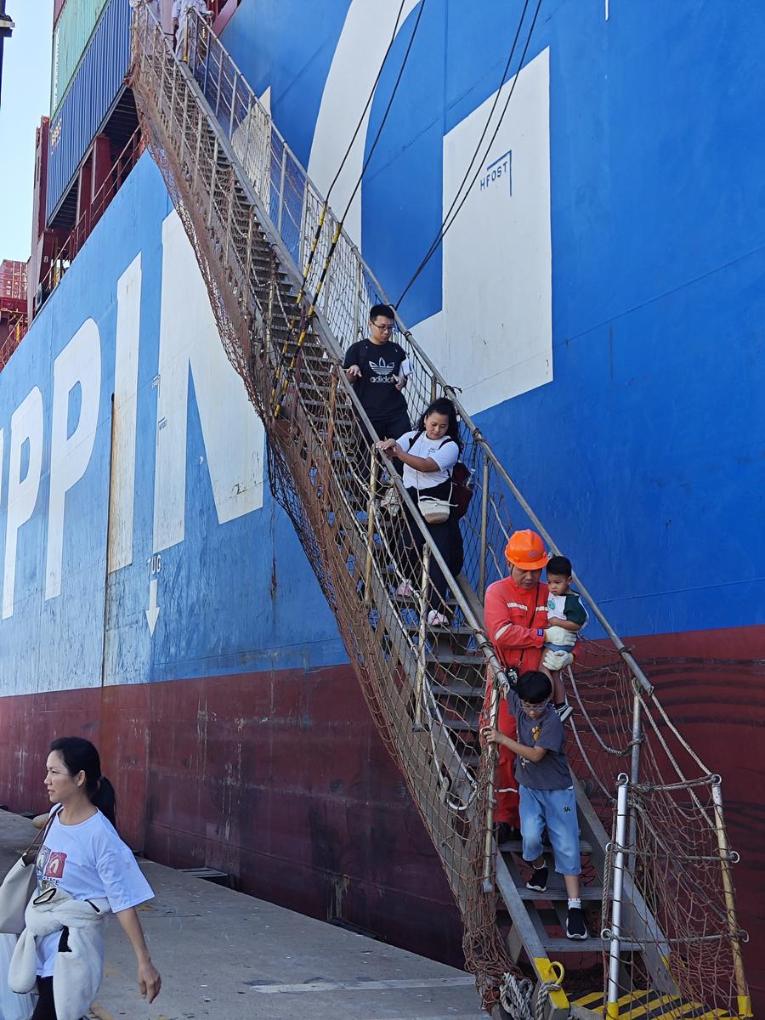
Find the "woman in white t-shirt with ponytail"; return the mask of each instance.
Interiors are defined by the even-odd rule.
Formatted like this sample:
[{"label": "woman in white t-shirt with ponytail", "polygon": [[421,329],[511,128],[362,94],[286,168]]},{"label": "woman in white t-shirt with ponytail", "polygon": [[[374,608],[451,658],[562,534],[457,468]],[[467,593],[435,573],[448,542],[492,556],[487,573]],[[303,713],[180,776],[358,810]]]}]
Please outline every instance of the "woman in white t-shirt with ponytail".
[{"label": "woman in white t-shirt with ponytail", "polygon": [[[431,403],[420,418],[416,429],[407,432],[396,440],[382,440],[377,444],[379,449],[403,463],[403,483],[416,507],[423,496],[451,502],[452,472],[460,453],[459,424],[454,403],[446,398],[438,398]],[[458,521],[453,506],[448,519],[440,523],[424,522],[449,569],[454,576],[461,570],[464,556],[462,538]],[[408,578],[398,586],[397,596],[405,598],[414,596],[421,582],[419,567],[424,540],[418,526],[409,520],[406,532],[406,547],[400,566]],[[446,626],[449,622],[447,601],[448,583],[439,565],[431,558],[427,621],[429,626]]]},{"label": "woman in white t-shirt with ponytail", "polygon": [[[138,984],[142,995],[151,1003],[159,993],[162,980],[151,960],[135,907],[154,896],[132,853],[115,831],[115,790],[102,774],[98,752],[92,743],[76,736],[53,740],[47,761],[45,785],[53,807],[50,813],[34,819],[37,826],[48,826],[36,861],[37,885],[34,898],[27,910],[27,928],[18,941],[9,976],[19,982],[36,982],[39,997],[32,1020],[58,1020],[56,1007],[84,1015],[92,1003],[103,973],[103,915],[113,911],[132,944],[138,966]],[[73,943],[87,958],[87,968],[70,966]]]}]

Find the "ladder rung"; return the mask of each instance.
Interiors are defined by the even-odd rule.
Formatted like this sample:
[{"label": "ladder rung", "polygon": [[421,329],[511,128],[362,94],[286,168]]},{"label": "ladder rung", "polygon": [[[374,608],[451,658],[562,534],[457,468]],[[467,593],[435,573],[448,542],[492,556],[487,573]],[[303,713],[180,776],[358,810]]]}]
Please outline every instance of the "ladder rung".
[{"label": "ladder rung", "polygon": [[[466,625],[460,625],[456,626],[447,624],[443,626],[428,626],[428,632],[437,635],[438,637],[445,636],[461,636],[468,637],[472,636],[474,632],[473,628]],[[419,624],[415,623],[408,623],[405,628],[411,632],[416,633],[419,629]]]},{"label": "ladder rung", "polygon": [[443,721],[443,725],[448,729],[457,732],[477,732],[478,729],[477,722],[456,718],[445,718]]},{"label": "ladder rung", "polygon": [[438,655],[432,654],[427,655],[427,662],[444,665],[449,664],[482,667],[487,663],[485,657],[481,652],[465,653],[446,652]]},{"label": "ladder rung", "polygon": [[[604,943],[599,936],[595,937],[591,933],[589,938],[585,940],[575,940],[564,937],[545,937],[543,945],[550,955],[570,953],[592,953],[601,956],[603,949]],[[621,952],[639,952],[643,948],[640,943],[625,941],[621,945]]]},{"label": "ladder rung", "polygon": [[[567,892],[563,886],[550,887],[544,892],[529,889],[524,885],[518,887],[520,898],[526,901],[538,902],[567,900]],[[582,886],[580,890],[580,898],[584,901],[602,902],[602,886]]]},{"label": "ladder rung", "polygon": [[456,696],[455,697],[482,699],[484,698],[485,690],[485,686],[474,686],[466,682],[455,681],[451,683],[435,683],[431,685],[432,692],[437,696],[442,697]]},{"label": "ladder rung", "polygon": [[[520,854],[522,851],[522,843],[521,839],[517,838],[502,843],[499,848],[502,853],[506,853],[511,852]],[[592,852],[592,845],[587,841],[580,838],[580,851],[588,854]],[[543,852],[548,853],[552,853],[552,847],[548,842],[543,845]]]}]

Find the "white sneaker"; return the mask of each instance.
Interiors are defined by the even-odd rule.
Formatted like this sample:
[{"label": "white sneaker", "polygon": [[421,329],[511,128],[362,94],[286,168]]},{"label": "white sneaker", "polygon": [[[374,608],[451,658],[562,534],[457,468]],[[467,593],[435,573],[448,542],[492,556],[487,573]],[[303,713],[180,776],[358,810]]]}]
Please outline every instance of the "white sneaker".
[{"label": "white sneaker", "polygon": [[431,610],[427,613],[426,621],[429,626],[442,627],[448,625],[448,618],[443,614],[435,610]]},{"label": "white sneaker", "polygon": [[396,597],[401,598],[411,598],[415,596],[415,591],[412,585],[409,581],[405,580],[399,584],[396,590]]},{"label": "white sneaker", "polygon": [[395,487],[391,485],[386,491],[380,501],[380,508],[388,513],[391,517],[395,517],[401,510],[401,504],[398,492]]},{"label": "white sneaker", "polygon": [[567,702],[562,703],[564,704],[556,705],[555,709],[562,723],[564,723],[570,718],[573,713],[573,707]]}]

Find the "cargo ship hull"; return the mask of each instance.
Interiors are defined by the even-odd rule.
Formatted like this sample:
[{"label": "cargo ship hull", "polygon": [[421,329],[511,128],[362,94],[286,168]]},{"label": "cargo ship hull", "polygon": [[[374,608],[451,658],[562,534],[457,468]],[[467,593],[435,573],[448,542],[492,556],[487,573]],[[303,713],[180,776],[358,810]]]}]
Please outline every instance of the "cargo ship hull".
[{"label": "cargo ship hull", "polygon": [[[442,221],[495,100],[513,99],[456,222],[401,304],[402,315],[448,379],[461,387],[467,408],[656,683],[676,725],[723,780],[732,843],[743,855],[735,874],[755,1002],[765,982],[755,945],[763,932],[763,751],[765,635],[758,592],[763,580],[763,452],[765,209],[759,201],[765,158],[755,77],[765,22],[720,5],[701,18],[691,0],[648,18],[629,5],[547,3],[517,77],[500,77],[521,4],[430,5],[424,13],[394,102],[391,94],[415,24],[417,3],[376,5],[338,0],[322,5],[247,0],[227,16],[223,40],[320,188],[331,183],[392,34],[396,36],[361,133],[334,188],[333,206],[343,208],[369,155],[362,186],[350,204],[346,226],[391,295],[401,294]],[[327,605],[291,527],[269,492],[263,431],[221,347],[201,276],[156,168],[146,153],[134,168],[0,375],[2,595],[0,634],[0,800],[16,809],[42,808],[42,764],[50,738],[75,731],[96,740],[118,792],[121,827],[135,848],[171,865],[219,867],[256,895],[351,925],[452,963],[460,958],[459,920],[422,824],[373,727]],[[97,75],[99,49],[86,60],[60,65],[45,208],[50,228],[65,222],[95,124],[67,136],[80,70]],[[108,78],[99,85],[99,110],[128,116],[122,81],[129,46],[122,21]],[[123,7],[125,0],[110,0],[94,30],[94,46]]]}]

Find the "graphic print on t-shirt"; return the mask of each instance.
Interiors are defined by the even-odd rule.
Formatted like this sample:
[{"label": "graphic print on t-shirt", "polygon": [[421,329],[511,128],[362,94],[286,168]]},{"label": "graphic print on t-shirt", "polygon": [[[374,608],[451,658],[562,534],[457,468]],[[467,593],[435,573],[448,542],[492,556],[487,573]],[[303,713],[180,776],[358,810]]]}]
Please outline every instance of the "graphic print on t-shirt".
[{"label": "graphic print on t-shirt", "polygon": [[348,349],[344,361],[344,369],[356,365],[361,374],[354,382],[358,396],[366,412],[374,422],[406,412],[406,400],[396,385],[401,376],[407,377],[410,369],[406,352],[395,342],[388,340],[381,344],[374,344],[368,340],[354,342]]},{"label": "graphic print on t-shirt", "polygon": [[371,372],[370,383],[387,383],[396,368],[395,362],[386,362],[385,357],[380,357],[378,361],[371,360],[368,362]]},{"label": "graphic print on t-shirt", "polygon": [[36,871],[38,891],[42,892],[54,885],[59,884],[62,879],[67,858],[67,854],[62,851],[52,851],[48,846],[43,846],[40,851],[36,863]]},{"label": "graphic print on t-shirt", "polygon": [[51,852],[48,858],[43,874],[44,879],[59,879],[62,877],[67,855],[62,852]]}]

